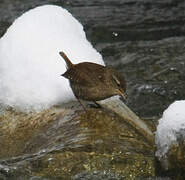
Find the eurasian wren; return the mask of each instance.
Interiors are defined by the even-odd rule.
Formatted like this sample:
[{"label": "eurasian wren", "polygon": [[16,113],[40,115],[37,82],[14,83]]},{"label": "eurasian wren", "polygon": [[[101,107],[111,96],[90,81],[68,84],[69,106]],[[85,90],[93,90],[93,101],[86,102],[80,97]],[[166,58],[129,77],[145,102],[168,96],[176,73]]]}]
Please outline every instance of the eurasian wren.
[{"label": "eurasian wren", "polygon": [[83,105],[80,100],[84,100],[96,102],[97,101],[105,99],[115,95],[119,95],[125,99],[126,97],[125,93],[126,89],[126,83],[124,77],[119,73],[113,69],[102,65],[89,62],[84,62],[76,64],[73,64],[69,59],[64,52],[60,52],[58,53],[62,56],[66,63],[67,67],[67,71],[63,74],[60,76],[63,76],[69,80],[70,84],[70,85],[75,96],[83,107],[85,109]]}]

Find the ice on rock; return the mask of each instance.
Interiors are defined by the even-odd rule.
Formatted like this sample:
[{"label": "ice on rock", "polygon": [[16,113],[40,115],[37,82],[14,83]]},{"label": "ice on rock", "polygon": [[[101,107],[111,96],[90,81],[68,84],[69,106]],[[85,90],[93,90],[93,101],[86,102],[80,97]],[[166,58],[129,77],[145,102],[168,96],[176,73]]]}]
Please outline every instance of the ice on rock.
[{"label": "ice on rock", "polygon": [[64,51],[74,64],[84,61],[94,62],[100,64],[104,64],[102,57],[92,46],[87,40],[83,27],[68,11],[60,7],[52,5],[44,5],[30,10],[17,19],[15,21],[8,29],[4,36],[0,40],[0,103],[4,106],[11,106],[22,111],[30,111],[34,110],[38,111],[52,106],[53,105],[69,101],[69,100],[74,98],[68,82],[67,80],[60,76],[66,69],[64,60],[59,56],[59,51]]},{"label": "ice on rock", "polygon": [[184,140],[185,140],[185,100],[179,100],[181,101],[176,101],[169,106],[164,112],[162,117],[159,121],[159,126],[158,124],[157,129],[155,137],[157,148],[156,156],[160,158],[165,157],[166,154],[170,148],[172,144],[177,144],[179,139]]}]

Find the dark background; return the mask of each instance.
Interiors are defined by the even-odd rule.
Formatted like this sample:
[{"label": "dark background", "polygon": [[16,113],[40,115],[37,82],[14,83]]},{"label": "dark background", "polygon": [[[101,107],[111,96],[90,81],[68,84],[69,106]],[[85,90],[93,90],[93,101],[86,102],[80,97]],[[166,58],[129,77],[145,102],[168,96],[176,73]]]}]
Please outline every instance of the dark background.
[{"label": "dark background", "polygon": [[16,18],[26,11],[37,6],[45,4],[50,4],[62,6],[71,12],[83,25],[88,39],[102,55],[106,64],[114,66],[119,71],[125,75],[127,82],[127,89],[128,97],[127,104],[138,114],[142,117],[151,117],[160,116],[164,110],[169,106],[169,104],[176,100],[184,99],[185,93],[185,36],[185,0],[107,0],[93,0],[89,1],[85,0],[34,0],[30,1],[22,0],[0,0],[0,37],[6,32],[6,30]]}]

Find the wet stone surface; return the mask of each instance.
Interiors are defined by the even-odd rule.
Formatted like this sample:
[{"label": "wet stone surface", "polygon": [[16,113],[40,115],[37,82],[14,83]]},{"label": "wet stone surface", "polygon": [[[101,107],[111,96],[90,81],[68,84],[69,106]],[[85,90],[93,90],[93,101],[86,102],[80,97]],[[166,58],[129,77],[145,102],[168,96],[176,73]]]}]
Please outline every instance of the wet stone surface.
[{"label": "wet stone surface", "polygon": [[[35,114],[20,114],[11,110],[6,111],[6,115],[0,119],[3,124],[0,128],[1,132],[0,141],[2,147],[0,153],[1,157],[0,164],[0,169],[2,173],[6,178],[21,177],[43,177],[60,179],[62,178],[66,179],[86,177],[95,177],[98,173],[103,179],[114,177],[115,179],[130,178],[132,179],[137,177],[154,176],[155,172],[155,159],[153,155],[154,150],[152,146],[146,142],[145,138],[139,134],[125,121],[113,113],[104,109],[89,109],[85,112],[81,110],[73,110],[53,107],[52,109]],[[12,116],[19,118],[19,121],[14,122]],[[9,133],[6,129],[12,130]]]}]

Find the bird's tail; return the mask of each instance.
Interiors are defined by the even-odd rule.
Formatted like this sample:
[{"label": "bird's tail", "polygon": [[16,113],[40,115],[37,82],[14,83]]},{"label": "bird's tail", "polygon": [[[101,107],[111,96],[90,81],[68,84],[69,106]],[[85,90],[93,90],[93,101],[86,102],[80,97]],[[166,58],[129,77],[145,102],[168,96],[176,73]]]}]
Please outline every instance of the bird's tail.
[{"label": "bird's tail", "polygon": [[66,63],[68,69],[74,66],[73,64],[69,59],[65,53],[61,51],[61,52],[58,53],[62,56]]}]

